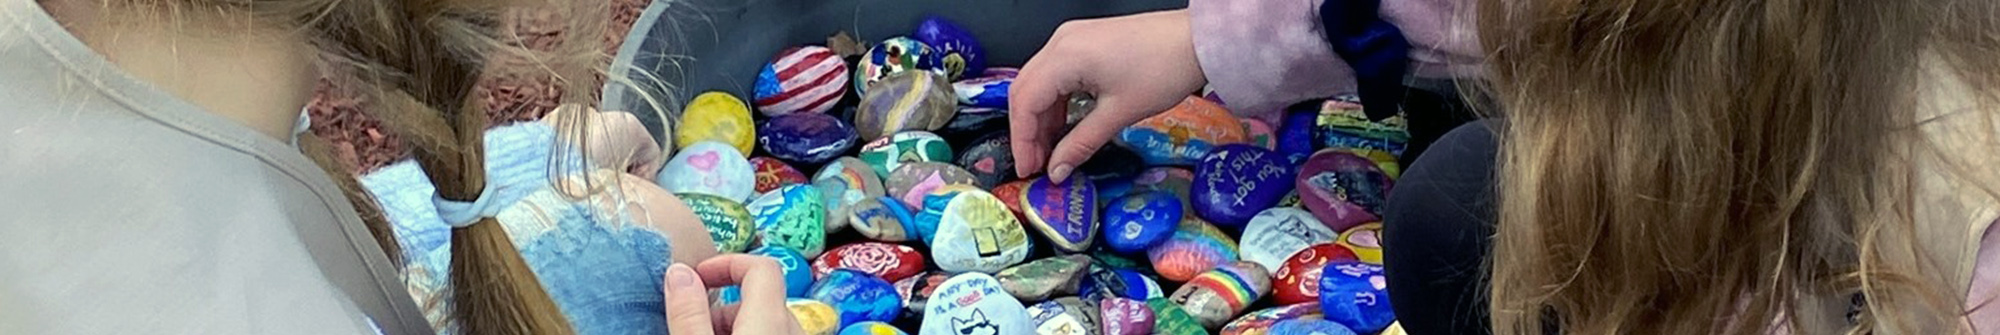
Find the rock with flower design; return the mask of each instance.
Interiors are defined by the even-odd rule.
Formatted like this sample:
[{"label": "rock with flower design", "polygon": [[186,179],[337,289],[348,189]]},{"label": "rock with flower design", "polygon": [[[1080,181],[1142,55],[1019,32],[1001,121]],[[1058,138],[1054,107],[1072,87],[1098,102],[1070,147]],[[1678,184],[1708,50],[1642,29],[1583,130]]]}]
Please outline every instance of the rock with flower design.
[{"label": "rock with flower design", "polygon": [[1190,96],[1186,98],[1178,105],[1162,113],[1145,119],[1121,131],[1115,143],[1131,150],[1143,158],[1148,165],[1192,165],[1208,155],[1215,148],[1228,144],[1246,143],[1249,139],[1242,124],[1225,108],[1207,100]]},{"label": "rock with flower design", "polygon": [[912,276],[923,270],[925,262],[923,255],[914,248],[895,244],[876,242],[862,242],[840,246],[828,250],[814,261],[812,267],[816,278],[823,278],[834,270],[841,269],[857,270],[893,282]]}]

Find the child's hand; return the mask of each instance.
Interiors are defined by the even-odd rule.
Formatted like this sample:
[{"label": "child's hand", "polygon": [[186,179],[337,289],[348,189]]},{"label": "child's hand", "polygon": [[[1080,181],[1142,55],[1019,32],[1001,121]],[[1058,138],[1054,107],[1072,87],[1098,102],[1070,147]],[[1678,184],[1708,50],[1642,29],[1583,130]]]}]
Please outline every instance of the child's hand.
[{"label": "child's hand", "polygon": [[[764,257],[740,254],[714,257],[692,268],[684,264],[675,264],[668,269],[665,281],[665,304],[669,333],[679,335],[746,334],[801,335],[805,334],[785,304],[786,294],[782,268],[773,260]],[[707,288],[740,285],[742,297],[740,304],[727,306],[711,312]]]},{"label": "child's hand", "polygon": [[[1207,83],[1196,59],[1188,13],[1183,9],[1100,19],[1071,21],[1059,27],[1044,48],[1026,64],[1011,87],[1010,96],[1012,139],[1018,174],[1025,177],[1041,171],[1047,165],[1051,179],[1061,181],[1121,130],[1147,117],[1169,109]],[[1095,95],[1095,109],[1066,134],[1067,105],[1071,94]]]}]

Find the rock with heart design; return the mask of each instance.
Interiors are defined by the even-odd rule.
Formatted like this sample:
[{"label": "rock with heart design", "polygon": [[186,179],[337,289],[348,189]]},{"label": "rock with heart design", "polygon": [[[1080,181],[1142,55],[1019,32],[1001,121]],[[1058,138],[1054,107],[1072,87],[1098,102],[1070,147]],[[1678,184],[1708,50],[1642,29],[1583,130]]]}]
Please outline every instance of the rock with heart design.
[{"label": "rock with heart design", "polygon": [[1380,235],[1383,223],[1375,222],[1355,226],[1342,233],[1338,239],[1337,243],[1353,251],[1361,261],[1373,264],[1383,264],[1383,255]]},{"label": "rock with heart design", "polygon": [[933,48],[940,61],[940,66],[953,78],[959,78],[963,75],[978,74],[987,69],[986,52],[976,38],[967,30],[940,16],[927,16],[917,27],[911,37]]},{"label": "rock with heart design", "polygon": [[1384,173],[1371,160],[1329,148],[1316,153],[1305,162],[1295,182],[1303,203],[1320,220],[1333,230],[1342,231],[1363,223],[1380,221],[1379,215],[1393,186],[1393,180]]},{"label": "rock with heart design", "polygon": [[1116,144],[1131,150],[1144,159],[1147,165],[1193,165],[1221,145],[1247,143],[1248,137],[1243,126],[1226,108],[1207,100],[1190,96],[1171,109],[1143,120],[1122,130],[1115,140]]},{"label": "rock with heart design", "polygon": [[862,242],[839,246],[828,250],[817,258],[812,266],[816,278],[823,278],[834,270],[845,269],[860,271],[893,282],[915,275],[923,270],[925,262],[923,255],[913,247],[894,244],[877,242]]},{"label": "rock with heart design", "polygon": [[1028,307],[1027,311],[1036,326],[1036,335],[1097,335],[1099,328],[1099,311],[1095,301],[1087,301],[1074,297],[1065,297],[1047,301]]},{"label": "rock with heart design", "polygon": [[889,323],[870,321],[858,323],[844,327],[837,335],[909,335]]},{"label": "rock with heart design", "polygon": [[837,105],[847,92],[850,74],[846,61],[832,49],[820,46],[803,46],[790,48],[780,52],[762,68],[754,84],[754,99],[759,111],[767,116],[778,116],[799,113],[824,113]]},{"label": "rock with heart design", "polygon": [[1139,300],[1164,297],[1165,293],[1156,281],[1149,276],[1137,270],[1110,268],[1098,266],[1092,266],[1088,277],[1084,279],[1080,289],[1085,298],[1099,298],[1118,297]]},{"label": "rock with heart design", "polygon": [[907,242],[917,237],[914,213],[898,199],[884,196],[865,199],[852,205],[849,222],[857,232],[870,239],[887,242]]},{"label": "rock with heart design", "polygon": [[1293,188],[1297,172],[1286,161],[1270,150],[1248,145],[1234,144],[1221,146],[1197,165],[1189,200],[1196,213],[1204,219],[1232,230],[1240,230],[1258,213],[1274,206]]},{"label": "rock with heart design", "polygon": [[941,188],[953,185],[977,186],[978,181],[972,174],[964,169],[950,164],[927,162],[911,162],[902,164],[886,178],[887,194],[902,200],[904,205],[915,208],[922,206],[923,197]]},{"label": "rock with heart design", "polygon": [[755,170],[755,193],[762,194],[783,186],[799,184],[805,184],[807,180],[803,173],[779,160],[771,157],[755,157],[748,160]]},{"label": "rock with heart design", "polygon": [[1356,335],[1357,333],[1349,328],[1335,322],[1323,320],[1292,319],[1294,320],[1281,320],[1271,326],[1267,334],[1272,335]]},{"label": "rock with heart design", "polygon": [[1269,270],[1252,262],[1240,261],[1218,266],[1191,279],[1168,298],[1182,306],[1206,328],[1213,329],[1225,324],[1269,292],[1271,284]]},{"label": "rock with heart design", "polygon": [[1279,269],[1287,259],[1295,253],[1317,244],[1334,242],[1338,236],[1338,232],[1322,224],[1305,210],[1289,207],[1279,207],[1266,210],[1254,217],[1244,230],[1242,236],[1240,255],[1242,259],[1263,265],[1268,269]]},{"label": "rock with heart design", "polygon": [[766,245],[752,250],[748,254],[767,257],[776,261],[781,267],[785,280],[787,296],[792,297],[805,297],[813,283],[814,279],[810,265],[810,259],[794,249],[780,245]]},{"label": "rock with heart design", "polygon": [[881,138],[864,145],[859,156],[860,160],[871,166],[881,178],[886,178],[905,163],[918,162],[927,162],[948,163],[954,158],[952,149],[945,139],[933,133],[922,131],[903,131],[888,137]]},{"label": "rock with heart design", "polygon": [[830,335],[839,330],[839,312],[833,306],[818,300],[799,298],[792,298],[786,300],[786,306],[806,334],[813,335]]},{"label": "rock with heart design", "polygon": [[1200,273],[1210,270],[1217,266],[1238,260],[1237,243],[1226,234],[1214,226],[1198,218],[1184,217],[1171,237],[1165,242],[1148,250],[1149,259],[1155,269],[1164,279],[1175,282],[1185,282]]},{"label": "rock with heart design", "polygon": [[859,141],[859,134],[854,128],[835,116],[818,113],[799,113],[774,117],[764,122],[760,128],[757,139],[760,146],[773,156],[791,162],[809,165],[821,164],[838,157],[853,148]]},{"label": "rock with heart design", "polygon": [[1147,301],[1147,305],[1155,311],[1155,321],[1153,334],[1180,335],[1204,335],[1208,334],[1205,328],[1186,310],[1179,305],[1166,298],[1155,298]]},{"label": "rock with heart design", "polygon": [[1318,108],[1296,108],[1285,113],[1282,125],[1275,134],[1276,140],[1275,151],[1294,164],[1301,163],[1319,148],[1314,139],[1318,114]]},{"label": "rock with heart design", "polygon": [[706,141],[715,141],[731,146],[740,154],[754,152],[755,130],[748,106],[740,99],[726,92],[712,91],[699,94],[683,109],[680,122],[676,124],[675,142],[680,150],[685,150],[698,143]]},{"label": "rock with heart design", "polygon": [[835,269],[817,280],[808,294],[809,298],[829,303],[838,311],[839,327],[867,321],[891,322],[900,314],[902,307],[902,300],[891,282],[864,272],[847,269]]},{"label": "rock with heart design", "polygon": [[997,71],[989,71],[974,78],[965,79],[954,83],[953,86],[961,105],[977,107],[994,108],[1008,108],[1008,92],[1019,70],[1009,69],[996,69]]},{"label": "rock with heart design", "polygon": [[1350,97],[1340,97],[1322,102],[1316,125],[1318,126],[1315,136],[1322,148],[1360,148],[1382,150],[1395,155],[1400,155],[1410,139],[1405,120],[1400,116],[1392,116],[1380,121],[1370,121],[1361,103]]},{"label": "rock with heart design", "polygon": [[919,130],[930,131],[939,130],[953,119],[958,109],[956,97],[949,82],[940,75],[922,71],[910,71],[892,75],[880,81],[860,100],[854,120],[856,128],[864,140],[873,140],[902,130]]},{"label": "rock with heart design", "polygon": [[1004,132],[997,132],[976,140],[961,153],[956,160],[957,165],[965,168],[975,176],[981,187],[992,188],[1015,174],[1015,160],[1011,150],[1010,137]]},{"label": "rock with heart design", "polygon": [[1266,122],[1256,119],[1247,119],[1240,119],[1244,128],[1248,139],[1247,144],[1249,144],[1268,149],[1276,150],[1276,131]]},{"label": "rock with heart design", "polygon": [[783,187],[761,196],[745,207],[756,217],[759,240],[766,245],[783,245],[799,251],[807,257],[815,257],[825,249],[826,235],[823,225],[825,212],[822,202],[822,196],[818,190],[809,185],[791,185]]},{"label": "rock with heart design", "polygon": [[1396,320],[1387,289],[1387,280],[1380,265],[1344,260],[1330,263],[1321,271],[1319,299],[1322,312],[1327,320],[1337,322],[1359,333],[1377,333]]},{"label": "rock with heart design", "polygon": [[741,152],[727,144],[711,141],[699,141],[683,149],[664,165],[655,181],[664,189],[674,193],[695,193],[713,195],[739,202],[748,202],[755,194],[755,170]]},{"label": "rock with heart design", "polygon": [[983,273],[972,272],[957,275],[947,280],[934,291],[925,309],[918,335],[1035,335],[1034,325],[1022,303],[1004,292],[995,278]]},{"label": "rock with heart design", "polygon": [[1319,283],[1325,264],[1337,261],[1354,261],[1359,260],[1353,251],[1336,243],[1320,243],[1293,254],[1273,273],[1273,291],[1274,301],[1280,304],[1298,304],[1318,301]]},{"label": "rock with heart design", "polygon": [[1014,200],[1019,202],[1030,225],[1060,250],[1073,253],[1086,251],[1093,243],[1097,233],[1097,194],[1095,184],[1085,178],[1070,178],[1063,182],[1054,182],[1045,176],[1033,180],[1022,192],[1021,198]]},{"label": "rock with heart design", "polygon": [[1156,191],[1144,191],[1131,193],[1114,200],[1104,208],[1103,233],[1106,247],[1116,252],[1131,254],[1141,253],[1164,242],[1173,235],[1182,219],[1184,212],[1181,200],[1166,192]]},{"label": "rock with heart design", "polygon": [[857,63],[853,85],[857,94],[866,94],[874,89],[873,85],[894,75],[906,73],[928,73],[938,76],[941,80],[946,79],[949,74],[943,67],[942,61],[932,46],[915,39],[900,36],[887,39],[867,51]]},{"label": "rock with heart design", "polygon": [[961,192],[956,196],[951,197],[939,220],[934,238],[929,242],[934,260],[942,270],[956,273],[969,272],[993,273],[1024,261],[1031,249],[1027,233],[1008,211],[1001,201],[988,193],[974,189]]},{"label": "rock with heart design", "polygon": [[1285,320],[1323,320],[1317,301],[1305,303],[1293,304],[1286,304],[1249,313],[1223,326],[1218,335],[1263,335],[1272,334],[1273,326]]},{"label": "rock with heart design", "polygon": [[1110,297],[1099,300],[1101,334],[1108,335],[1138,335],[1151,334],[1155,319],[1154,311],[1143,301],[1119,297]]},{"label": "rock with heart design", "polygon": [[754,216],[742,205],[738,202],[717,196],[697,193],[685,193],[676,195],[693,213],[703,224],[720,253],[740,253],[747,249],[755,237],[753,229],[756,223]]},{"label": "rock with heart design", "polygon": [[852,157],[842,157],[824,166],[814,178],[812,185],[821,191],[823,205],[827,208],[826,227],[828,234],[835,233],[847,227],[857,203],[867,199],[878,198],[885,194],[886,190],[879,177],[868,164]]},{"label": "rock with heart design", "polygon": [[933,271],[920,274],[895,282],[896,290],[903,298],[905,308],[903,317],[910,319],[921,319],[930,296],[939,286],[952,277],[950,273],[938,271]]},{"label": "rock with heart design", "polygon": [[1083,255],[1071,255],[1059,257],[1044,258],[1002,270],[996,276],[1005,291],[1024,302],[1039,302],[1056,295],[1072,295],[1078,292],[1079,286],[1090,264],[1090,259]]}]

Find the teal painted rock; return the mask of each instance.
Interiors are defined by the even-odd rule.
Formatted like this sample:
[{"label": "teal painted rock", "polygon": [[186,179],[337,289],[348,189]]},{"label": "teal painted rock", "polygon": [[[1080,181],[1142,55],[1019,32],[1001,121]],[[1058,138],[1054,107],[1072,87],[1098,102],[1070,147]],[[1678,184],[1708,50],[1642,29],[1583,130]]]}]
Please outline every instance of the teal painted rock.
[{"label": "teal painted rock", "polygon": [[952,148],[946,140],[938,135],[925,131],[904,131],[885,138],[878,139],[864,145],[859,157],[861,161],[871,166],[880,178],[887,178],[904,163],[915,162],[926,162],[949,163],[953,158]]},{"label": "teal painted rock", "polygon": [[1039,302],[1056,295],[1072,295],[1077,293],[1082,279],[1091,263],[1089,257],[1082,255],[1070,255],[1061,257],[1044,258],[1002,270],[996,276],[1002,286],[1008,293],[1025,302]]},{"label": "teal painted rock", "polygon": [[776,244],[794,248],[808,257],[815,257],[825,249],[826,237],[824,222],[825,209],[821,203],[823,197],[818,190],[809,185],[789,185],[773,191],[762,196],[748,205],[747,209],[755,215],[760,239],[766,245]]},{"label": "teal painted rock", "polygon": [[739,253],[747,250],[755,236],[752,229],[756,223],[754,217],[738,202],[717,196],[695,193],[676,194],[690,209],[701,220],[720,253]]},{"label": "teal painted rock", "polygon": [[823,167],[813,179],[812,185],[821,191],[823,204],[827,210],[826,221],[826,230],[830,235],[846,228],[855,205],[863,200],[880,197],[885,194],[886,190],[879,176],[867,163],[852,157],[842,157]]},{"label": "teal painted rock", "polygon": [[1156,317],[1153,334],[1182,335],[1208,335],[1207,331],[1200,325],[1196,319],[1180,306],[1165,298],[1155,298],[1147,301],[1147,305],[1153,309]]}]

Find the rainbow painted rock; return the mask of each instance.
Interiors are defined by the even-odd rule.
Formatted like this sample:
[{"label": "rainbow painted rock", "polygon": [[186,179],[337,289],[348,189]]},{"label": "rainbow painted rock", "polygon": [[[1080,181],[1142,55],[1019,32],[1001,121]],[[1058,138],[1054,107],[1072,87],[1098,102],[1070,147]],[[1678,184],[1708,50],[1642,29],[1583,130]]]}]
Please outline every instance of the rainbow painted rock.
[{"label": "rainbow painted rock", "polygon": [[786,305],[793,317],[807,334],[814,335],[831,335],[839,330],[839,312],[832,306],[824,302],[811,299],[793,298],[787,300]]},{"label": "rainbow painted rock", "polygon": [[902,307],[902,300],[891,283],[880,278],[860,271],[845,269],[834,269],[816,282],[808,294],[810,298],[828,303],[834,307],[839,317],[839,327],[845,327],[856,323],[870,321],[891,322],[900,314]]},{"label": "rainbow painted rock", "polygon": [[858,134],[854,128],[834,116],[818,113],[798,113],[778,116],[770,119],[763,124],[758,134],[758,143],[771,155],[784,160],[804,164],[821,164],[838,157],[850,149],[859,142]]},{"label": "rainbow painted rock", "polygon": [[916,235],[913,213],[897,199],[889,197],[876,197],[862,200],[851,205],[849,222],[861,235],[874,240],[889,242],[904,242],[912,240]]},{"label": "rainbow painted rock", "polygon": [[908,335],[908,334],[888,323],[872,321],[862,322],[846,326],[837,335]]},{"label": "rainbow painted rock", "polygon": [[1116,252],[1131,254],[1140,253],[1163,243],[1173,235],[1182,219],[1184,211],[1181,200],[1166,192],[1156,191],[1144,191],[1129,194],[1111,201],[1104,209],[1103,234],[1106,247]]},{"label": "rainbow painted rock", "polygon": [[1282,320],[1273,325],[1267,333],[1271,335],[1356,335],[1357,333],[1341,324],[1325,320]]},{"label": "rainbow painted rock", "polygon": [[958,101],[961,105],[977,107],[994,108],[1008,108],[1008,92],[1019,71],[1011,70],[992,71],[973,78],[963,80],[953,83],[954,89],[958,96]]},{"label": "rainbow painted rock", "polygon": [[930,45],[907,37],[895,37],[886,40],[870,49],[861,58],[857,65],[853,85],[857,94],[870,93],[876,83],[897,74],[908,73],[930,73],[945,79],[949,74],[942,66],[940,57]]},{"label": "rainbow painted rock", "polygon": [[1121,131],[1115,143],[1133,151],[1146,160],[1147,165],[1191,165],[1205,157],[1214,149],[1225,144],[1246,143],[1249,139],[1240,122],[1225,108],[1212,102],[1191,96],[1185,99],[1178,105],[1162,113],[1145,119]]},{"label": "rainbow painted rock", "polygon": [[1015,162],[1014,155],[1011,149],[1010,137],[1004,132],[999,132],[976,140],[961,153],[955,161],[960,166],[965,168],[976,177],[981,187],[990,188],[996,186],[1001,182],[1014,176],[1015,172]]},{"label": "rainbow painted rock", "polygon": [[1245,315],[1223,326],[1218,335],[1263,335],[1272,334],[1273,326],[1285,320],[1323,320],[1317,301],[1305,303],[1291,304],[1259,310]]},{"label": "rainbow painted rock", "polygon": [[1383,330],[1396,320],[1387,289],[1387,282],[1380,265],[1351,261],[1336,261],[1328,264],[1322,271],[1319,300],[1325,319],[1342,324],[1359,333],[1373,333]]},{"label": "rainbow painted rock", "polygon": [[1165,243],[1148,250],[1149,258],[1154,268],[1164,279],[1175,282],[1185,282],[1198,274],[1238,259],[1236,242],[1219,229],[1197,218],[1187,217],[1182,220],[1175,233]]},{"label": "rainbow painted rock", "polygon": [[755,139],[755,132],[749,108],[742,100],[728,93],[711,91],[696,96],[683,110],[679,123],[675,124],[677,130],[675,141],[679,150],[685,150],[697,143],[704,141],[714,141],[726,144],[737,150],[739,154],[752,152]]},{"label": "rainbow painted rock", "polygon": [[863,139],[874,139],[903,130],[920,130],[929,131],[941,129],[955,116],[958,107],[955,94],[948,83],[940,75],[919,71],[898,73],[883,80],[860,100],[854,122]]},{"label": "rainbow painted rock", "polygon": [[814,178],[812,185],[822,192],[823,205],[827,208],[826,227],[829,234],[837,232],[847,227],[856,204],[864,200],[880,197],[887,192],[880,179],[871,166],[856,158],[842,157],[824,166]]},{"label": "rainbow painted rock", "polygon": [[922,131],[906,131],[897,133],[889,137],[881,138],[864,145],[859,158],[874,168],[879,177],[886,178],[904,163],[915,162],[928,162],[949,163],[953,158],[952,149],[945,139],[933,133]]},{"label": "rainbow painted rock", "polygon": [[1154,311],[1142,301],[1117,297],[1112,297],[1099,300],[1101,333],[1105,335],[1138,335],[1151,334],[1155,319]]},{"label": "rainbow painted rock", "polygon": [[1276,132],[1268,123],[1255,119],[1240,119],[1245,130],[1248,140],[1248,144],[1254,145],[1268,149],[1276,150]]},{"label": "rainbow painted rock", "polygon": [[676,194],[684,204],[688,206],[696,217],[701,220],[717,248],[719,253],[740,253],[747,249],[755,236],[752,228],[756,224],[754,217],[738,202],[717,196],[695,193]]},{"label": "rainbow painted rock", "polygon": [[900,199],[907,205],[913,207],[921,206],[923,197],[941,188],[952,185],[978,186],[978,180],[970,172],[950,164],[927,162],[911,162],[902,164],[886,178],[887,195]]},{"label": "rainbow painted rock", "polygon": [[1393,181],[1370,160],[1344,152],[1328,149],[1316,153],[1305,162],[1295,182],[1303,203],[1322,222],[1332,229],[1342,231],[1363,223],[1380,221],[1379,213],[1384,205],[1393,186]]},{"label": "rainbow painted rock", "polygon": [[1361,261],[1373,264],[1382,264],[1383,260],[1380,233],[1382,229],[1382,224],[1377,222],[1359,225],[1349,229],[1341,234],[1337,241],[1337,243],[1352,250]]},{"label": "rainbow painted rock", "polygon": [[1201,274],[1190,280],[1178,289],[1169,299],[1181,305],[1205,327],[1211,329],[1220,327],[1235,317],[1269,292],[1271,283],[1269,272],[1263,266],[1250,262],[1236,262],[1222,265]]},{"label": "rainbow painted rock", "polygon": [[750,254],[768,257],[776,261],[782,268],[787,290],[787,297],[805,297],[813,283],[814,279],[809,263],[810,259],[794,249],[780,245],[766,245],[749,251]]},{"label": "rainbow painted rock", "polygon": [[807,183],[806,177],[802,173],[781,161],[770,157],[755,157],[748,160],[755,170],[755,192],[761,194],[771,191],[783,186]]},{"label": "rainbow painted rock", "polygon": [[1098,324],[1099,314],[1098,307],[1092,302],[1086,302],[1075,297],[1065,297],[1044,302],[1028,307],[1027,311],[1036,327],[1035,334],[1040,335],[1097,335],[1099,328]]},{"label": "rainbow painted rock", "polygon": [[958,78],[965,74],[976,74],[986,70],[986,56],[983,48],[976,38],[967,30],[962,28],[945,18],[937,16],[927,16],[917,27],[911,37],[933,48],[946,72],[953,78]]},{"label": "rainbow painted rock", "polygon": [[1155,311],[1156,320],[1153,334],[1179,335],[1204,335],[1208,334],[1205,328],[1187,311],[1179,305],[1166,298],[1155,298],[1147,301],[1148,306]]},{"label": "rainbow painted rock", "polygon": [[1023,335],[1034,334],[1034,326],[1023,304],[1003,291],[993,276],[975,272],[959,274],[947,280],[934,291],[923,317],[919,335]]},{"label": "rainbow painted rock", "polygon": [[1129,269],[1116,269],[1093,266],[1089,277],[1085,279],[1082,291],[1086,297],[1098,298],[1119,297],[1138,300],[1156,298],[1166,296],[1161,287],[1150,277],[1138,271]]},{"label": "rainbow painted rock", "polygon": [[1314,138],[1318,113],[1318,108],[1299,108],[1287,112],[1284,116],[1283,124],[1276,133],[1276,152],[1286,157],[1288,161],[1297,164],[1302,162],[1319,148]]},{"label": "rainbow painted rock", "polygon": [[953,276],[949,273],[933,271],[906,278],[895,283],[898,293],[903,296],[905,309],[903,317],[911,319],[922,319],[930,295],[947,280]]},{"label": "rainbow painted rock", "polygon": [[931,243],[934,260],[942,270],[956,273],[969,272],[993,273],[1024,261],[1031,249],[1026,233],[1000,200],[988,193],[972,190],[951,198],[941,218],[934,238]]},{"label": "rainbow painted rock", "polygon": [[1258,213],[1275,206],[1293,187],[1297,173],[1286,161],[1268,149],[1247,145],[1233,144],[1220,147],[1198,165],[1195,172],[1196,180],[1192,187],[1189,200],[1196,214],[1218,225],[1239,231]]},{"label": "rainbow painted rock", "polygon": [[1060,250],[1073,253],[1086,251],[1093,243],[1097,233],[1097,205],[1095,185],[1085,178],[1071,178],[1058,184],[1045,177],[1032,180],[1018,200],[1030,225]]},{"label": "rainbow painted rock", "polygon": [[1316,244],[1334,242],[1338,236],[1337,232],[1320,223],[1308,212],[1302,209],[1287,207],[1278,207],[1266,210],[1253,218],[1242,234],[1240,255],[1244,260],[1254,262],[1269,269],[1278,269],[1293,254]]},{"label": "rainbow painted rock", "polygon": [[1315,136],[1322,147],[1331,148],[1363,148],[1381,150],[1400,155],[1410,139],[1405,122],[1401,116],[1392,116],[1381,121],[1369,121],[1361,102],[1337,98],[1326,101],[1322,105],[1317,122],[1318,127]]},{"label": "rainbow painted rock", "polygon": [[826,237],[824,222],[825,210],[822,203],[822,195],[810,185],[789,185],[765,194],[749,204],[745,207],[756,217],[759,239],[765,245],[782,245],[798,250],[807,257],[815,257],[825,249]]},{"label": "rainbow painted rock", "polygon": [[1053,295],[1069,295],[1077,293],[1081,280],[1086,274],[1086,270],[1091,263],[1089,257],[1082,255],[1068,255],[1070,256],[1044,258],[1002,270],[996,276],[1004,290],[1018,299],[1028,302],[1036,302],[1046,300]]},{"label": "rainbow painted rock", "polygon": [[701,141],[684,148],[663,166],[655,181],[663,188],[675,194],[692,193],[713,195],[740,202],[747,202],[755,194],[755,170],[741,152],[727,144],[711,141]]},{"label": "rainbow painted rock", "polygon": [[804,46],[790,48],[780,52],[762,68],[754,84],[754,99],[759,111],[768,116],[777,116],[798,113],[824,113],[836,106],[846,93],[850,74],[845,60],[831,49],[819,46]]},{"label": "rainbow painted rock", "polygon": [[862,242],[844,245],[830,249],[816,259],[812,266],[815,277],[823,279],[834,270],[844,269],[860,271],[893,282],[916,275],[923,270],[925,262],[924,256],[914,248],[895,244],[876,242]]},{"label": "rainbow painted rock", "polygon": [[1273,273],[1273,300],[1280,304],[1317,303],[1319,295],[1319,286],[1323,270],[1328,263],[1339,261],[1357,261],[1358,259],[1352,250],[1334,243],[1322,243],[1307,248],[1292,255]]}]

